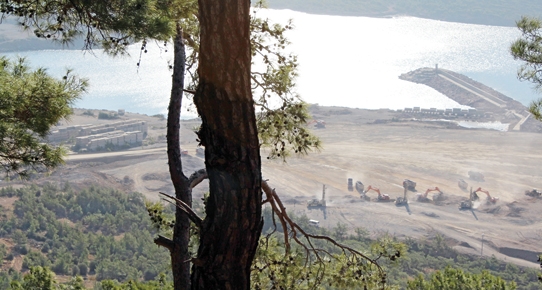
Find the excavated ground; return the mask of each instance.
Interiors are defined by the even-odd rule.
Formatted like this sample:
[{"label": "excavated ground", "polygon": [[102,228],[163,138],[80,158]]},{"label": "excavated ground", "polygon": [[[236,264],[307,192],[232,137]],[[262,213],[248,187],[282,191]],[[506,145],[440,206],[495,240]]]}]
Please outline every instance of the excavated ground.
[{"label": "excavated ground", "polygon": [[[437,233],[447,236],[456,248],[467,253],[480,254],[483,236],[484,244],[483,253],[523,266],[538,267],[534,253],[539,251],[542,238],[542,199],[534,199],[525,195],[524,190],[542,187],[542,157],[541,134],[515,131],[505,132],[480,129],[466,129],[444,123],[414,121],[397,118],[397,114],[383,110],[378,111],[312,106],[314,117],[326,120],[327,128],[313,131],[323,140],[323,150],[304,157],[289,159],[287,163],[265,159],[265,151],[262,151],[264,177],[275,188],[289,210],[319,221],[321,226],[327,227],[342,222],[352,230],[356,227],[365,227],[375,235],[388,233],[403,237],[427,238]],[[93,183],[116,187],[127,192],[137,191],[156,201],[159,191],[171,193],[172,188],[168,173],[165,144],[161,143],[131,151],[78,155],[70,156],[68,163],[49,176],[31,182],[69,182],[83,185]],[[374,202],[375,194],[371,196],[373,201],[362,201],[357,192],[348,192],[347,185],[348,178],[378,187],[384,193],[396,198],[403,195],[402,181],[406,178],[417,182],[417,192],[423,192],[428,188],[438,186],[449,198],[439,205],[416,202],[416,193],[408,191],[409,207],[397,207],[392,203]],[[473,188],[481,187],[500,199],[495,205],[480,202],[473,211],[458,211],[459,202],[469,196],[457,186],[458,179],[465,179]],[[195,120],[184,122],[182,127],[183,149],[189,150],[189,155],[182,158],[186,175],[203,167],[203,160],[195,154],[196,137],[192,130],[198,125]],[[320,198],[323,184],[327,186],[326,197],[328,205],[325,210],[307,208],[307,202],[314,198]],[[165,121],[159,121],[146,117],[151,122],[149,136],[159,137],[165,133]],[[479,171],[485,176],[485,182],[468,179],[468,171]],[[194,200],[198,200],[208,188],[203,182],[195,192]],[[79,115],[72,118],[72,123],[90,123],[90,118]]]}]

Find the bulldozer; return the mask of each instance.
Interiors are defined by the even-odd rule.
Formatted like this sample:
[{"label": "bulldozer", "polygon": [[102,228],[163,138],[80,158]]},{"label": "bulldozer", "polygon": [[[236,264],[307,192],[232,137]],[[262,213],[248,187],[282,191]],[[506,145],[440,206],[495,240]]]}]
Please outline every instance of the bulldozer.
[{"label": "bulldozer", "polygon": [[470,194],[469,199],[461,202],[459,208],[459,210],[471,210],[473,207],[473,201],[475,201],[479,199],[478,195],[474,192],[472,191],[472,187],[470,190]]},{"label": "bulldozer", "polygon": [[323,185],[322,198],[321,200],[315,199],[310,200],[307,205],[308,208],[324,208],[326,207],[325,194],[326,187],[327,186]]},{"label": "bulldozer", "polygon": [[406,193],[408,190],[407,186],[409,186],[403,182],[403,187],[404,191],[403,196],[401,196],[397,197],[397,200],[395,200],[395,206],[404,206],[408,204],[408,199],[406,197]]},{"label": "bulldozer", "polygon": [[533,197],[538,198],[542,197],[542,192],[537,190],[538,189],[534,189],[530,190],[526,190],[525,192],[525,195]]},{"label": "bulldozer", "polygon": [[404,187],[404,196],[402,197],[398,197],[395,202],[395,205],[398,206],[404,206],[408,204],[408,201],[406,196],[408,191],[407,187]]},{"label": "bulldozer", "polygon": [[385,194],[381,194],[380,190],[377,188],[370,185],[369,185],[362,195],[361,198],[369,199],[366,195],[367,192],[371,190],[372,190],[378,193],[377,202],[391,202],[395,201],[394,199],[390,199],[389,195]]}]

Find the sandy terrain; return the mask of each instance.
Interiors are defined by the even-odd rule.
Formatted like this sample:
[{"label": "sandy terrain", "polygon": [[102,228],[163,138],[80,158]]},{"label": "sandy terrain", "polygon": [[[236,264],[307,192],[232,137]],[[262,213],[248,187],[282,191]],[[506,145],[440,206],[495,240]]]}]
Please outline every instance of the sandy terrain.
[{"label": "sandy terrain", "polygon": [[[286,163],[263,160],[263,176],[276,189],[289,210],[298,213],[306,213],[309,218],[319,220],[322,226],[331,226],[339,222],[346,224],[351,228],[364,227],[376,234],[383,233],[422,238],[440,233],[450,238],[451,243],[459,250],[480,255],[483,241],[483,253],[523,266],[539,267],[533,252],[541,251],[542,229],[542,199],[536,200],[523,194],[525,190],[542,186],[542,157],[541,134],[521,132],[504,132],[476,129],[462,129],[450,124],[392,119],[397,116],[387,111],[376,111],[318,107],[313,109],[314,117],[326,120],[327,128],[313,131],[323,140],[323,151],[299,158],[292,158]],[[130,151],[70,156],[68,163],[43,180],[67,181],[83,184],[96,182],[130,192],[137,191],[156,201],[158,191],[173,192],[168,173],[165,144],[160,143]],[[377,187],[384,193],[396,198],[403,195],[402,181],[406,178],[416,181],[418,193],[437,185],[449,198],[441,205],[416,202],[416,192],[408,192],[409,208],[374,201],[376,193],[369,193],[372,201],[362,201],[357,192],[348,192],[347,185],[348,177]],[[483,193],[475,211],[458,211],[458,204],[469,195],[456,185],[461,177],[474,188],[481,187],[500,199],[495,205],[487,205]],[[196,137],[192,131],[197,125],[196,121],[183,122],[183,149],[189,149],[190,155],[182,158],[186,175],[203,167],[203,160],[195,155]],[[325,211],[306,208],[306,201],[316,197],[320,198],[323,184],[327,185],[326,198],[328,205]],[[142,116],[153,122],[149,136],[157,137],[165,134],[165,122],[152,117]],[[484,173],[485,182],[469,180],[467,172],[472,170]],[[75,116],[70,123],[89,123],[89,117]],[[194,199],[201,197],[207,186],[203,184],[197,188]]]}]

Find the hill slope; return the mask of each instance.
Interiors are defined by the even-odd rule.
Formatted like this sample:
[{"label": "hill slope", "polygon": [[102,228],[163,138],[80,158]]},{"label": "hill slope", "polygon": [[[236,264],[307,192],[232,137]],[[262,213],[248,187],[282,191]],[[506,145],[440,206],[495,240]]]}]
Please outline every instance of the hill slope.
[{"label": "hill slope", "polygon": [[523,15],[540,16],[542,9],[542,2],[534,0],[515,1],[469,0],[443,1],[409,0],[386,0],[378,1],[360,0],[356,1],[346,0],[268,0],[269,7],[275,9],[290,9],[315,14],[354,16],[384,17],[398,15],[405,15],[446,21],[479,24],[506,26],[514,26],[516,21]]}]

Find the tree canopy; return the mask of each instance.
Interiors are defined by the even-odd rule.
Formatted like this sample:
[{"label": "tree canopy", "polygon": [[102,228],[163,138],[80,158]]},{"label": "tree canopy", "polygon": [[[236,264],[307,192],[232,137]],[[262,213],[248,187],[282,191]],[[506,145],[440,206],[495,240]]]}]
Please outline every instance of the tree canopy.
[{"label": "tree canopy", "polygon": [[[517,22],[517,26],[523,35],[510,45],[510,51],[515,60],[519,60],[523,62],[521,66],[518,70],[518,79],[524,81],[528,81],[534,84],[535,88],[540,92],[542,89],[542,20],[540,19],[528,17],[523,17]],[[535,118],[542,121],[542,116],[541,112],[542,106],[542,99],[532,102],[529,109]]]},{"label": "tree canopy", "polygon": [[8,173],[13,172],[23,175],[28,174],[27,168],[39,169],[44,167],[49,168],[59,165],[66,152],[62,147],[55,147],[45,143],[44,140],[49,132],[50,128],[63,118],[67,118],[71,112],[71,105],[85,90],[87,86],[86,80],[79,78],[68,71],[64,77],[58,80],[48,75],[46,69],[31,70],[23,58],[11,61],[4,57],[0,57],[0,165],[2,170]]}]

